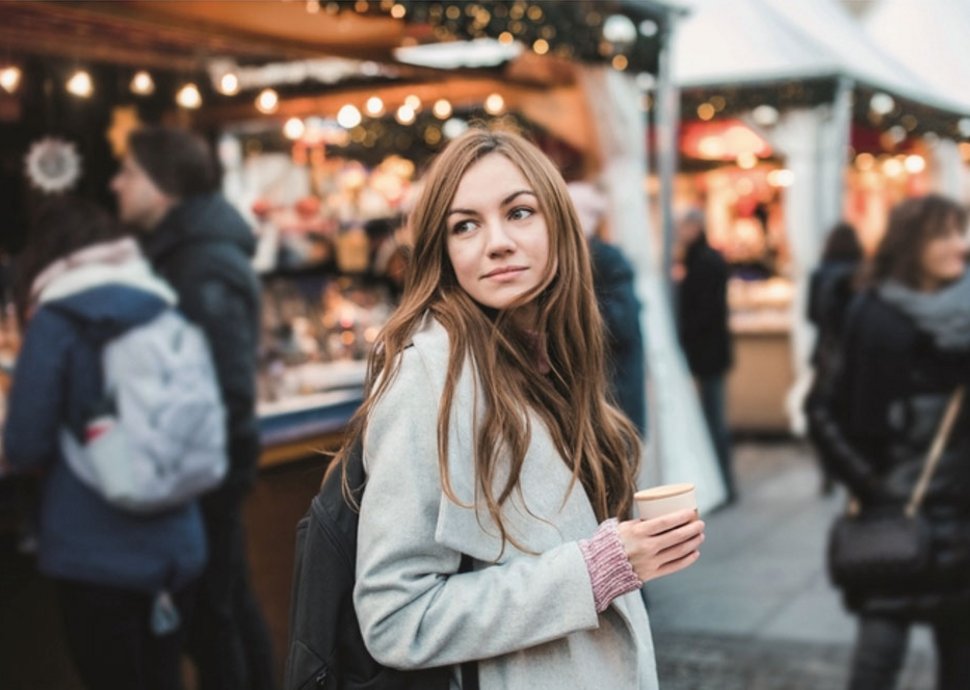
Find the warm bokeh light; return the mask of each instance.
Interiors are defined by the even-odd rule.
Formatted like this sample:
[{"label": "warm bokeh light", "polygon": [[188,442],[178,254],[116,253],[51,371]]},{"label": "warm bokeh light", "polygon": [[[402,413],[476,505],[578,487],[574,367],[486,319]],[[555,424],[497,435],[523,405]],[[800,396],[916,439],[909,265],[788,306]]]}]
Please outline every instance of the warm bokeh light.
[{"label": "warm bokeh light", "polygon": [[904,163],[896,158],[889,158],[882,162],[882,170],[885,175],[889,177],[899,177],[904,171]]},{"label": "warm bokeh light", "polygon": [[222,94],[231,96],[236,94],[240,91],[240,86],[238,76],[232,72],[228,72],[221,77],[219,81],[219,89]]},{"label": "warm bokeh light", "polygon": [[365,111],[368,116],[374,117],[378,117],[384,114],[385,110],[385,106],[383,100],[377,96],[372,96],[365,102]]},{"label": "warm bokeh light", "polygon": [[152,77],[147,71],[141,70],[136,73],[133,77],[130,84],[130,90],[134,93],[140,95],[149,95],[153,93],[155,89],[155,85]]},{"label": "warm bokeh light", "polygon": [[432,110],[433,114],[439,119],[444,120],[448,119],[451,115],[453,111],[451,103],[445,99],[440,99],[434,103]]},{"label": "warm bokeh light", "polygon": [[285,137],[290,140],[297,140],[302,138],[306,131],[305,123],[299,118],[293,117],[286,121],[283,128],[283,132]]},{"label": "warm bokeh light", "polygon": [[358,108],[350,104],[348,104],[341,107],[337,115],[337,121],[339,125],[345,129],[351,129],[359,125],[362,120],[362,116]]},{"label": "warm bokeh light", "polygon": [[505,108],[505,100],[499,93],[492,93],[485,99],[484,106],[485,110],[490,114],[495,115],[501,114]]},{"label": "warm bokeh light", "polygon": [[405,125],[412,124],[415,120],[416,115],[414,109],[405,104],[397,109],[395,117],[399,123]]},{"label": "warm bokeh light", "polygon": [[6,92],[11,93],[15,92],[19,86],[22,77],[22,73],[19,67],[12,65],[0,69],[0,88],[3,88]]},{"label": "warm bokeh light", "polygon": [[859,170],[864,172],[872,170],[876,164],[875,158],[872,154],[864,152],[856,155],[855,162],[856,166]]},{"label": "warm bokeh light", "polygon": [[77,70],[66,83],[66,88],[68,92],[78,97],[87,98],[93,94],[93,83],[90,74],[83,70]]},{"label": "warm bokeh light", "polygon": [[926,169],[926,161],[921,155],[913,154],[906,157],[904,161],[904,166],[907,172],[911,174],[917,174]]},{"label": "warm bokeh light", "polygon": [[261,112],[267,114],[273,113],[278,109],[279,99],[277,92],[272,89],[265,89],[257,96],[256,103],[256,108]]},{"label": "warm bokeh light", "polygon": [[202,100],[200,92],[197,86],[193,83],[188,83],[181,88],[176,95],[176,101],[179,106],[188,109],[198,109],[202,104]]}]

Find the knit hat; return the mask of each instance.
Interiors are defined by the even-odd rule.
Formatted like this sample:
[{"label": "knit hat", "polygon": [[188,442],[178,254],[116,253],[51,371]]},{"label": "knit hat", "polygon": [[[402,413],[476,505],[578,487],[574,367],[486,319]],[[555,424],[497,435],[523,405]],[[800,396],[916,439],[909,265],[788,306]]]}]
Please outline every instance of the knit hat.
[{"label": "knit hat", "polygon": [[132,131],[128,141],[129,152],[159,190],[173,197],[181,198],[210,193],[217,189],[219,180],[215,161],[208,145],[200,136],[186,130],[166,127],[147,127]]}]

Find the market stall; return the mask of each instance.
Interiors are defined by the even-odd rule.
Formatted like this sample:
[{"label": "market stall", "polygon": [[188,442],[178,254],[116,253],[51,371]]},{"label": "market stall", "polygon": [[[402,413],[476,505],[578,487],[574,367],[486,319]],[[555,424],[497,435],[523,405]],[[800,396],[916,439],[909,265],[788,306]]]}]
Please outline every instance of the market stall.
[{"label": "market stall", "polygon": [[[915,5],[907,0],[882,0],[874,4],[859,18],[867,36],[878,46],[912,71],[926,84],[962,104],[970,113],[970,97],[965,86],[970,78],[970,62],[965,49],[965,37],[970,29],[970,10],[965,3],[956,3],[943,0],[928,0]],[[933,173],[936,190],[963,201],[970,198],[970,144],[959,139],[942,137],[932,144],[936,165]],[[970,119],[957,126],[962,139],[970,132]]]},{"label": "market stall", "polygon": [[[470,121],[497,121],[528,130],[566,172],[580,178],[602,165],[575,65],[585,60],[607,62],[615,71],[655,71],[668,10],[662,3],[492,3],[338,2],[136,3],[2,3],[6,19],[0,33],[13,52],[0,81],[0,115],[18,130],[2,143],[19,160],[23,142],[51,135],[77,142],[85,170],[80,183],[85,193],[110,203],[106,185],[128,130],[142,122],[177,121],[209,132],[225,168],[225,192],[253,223],[261,240],[257,261],[265,287],[263,367],[260,378],[260,414],[267,464],[302,455],[331,439],[354,410],[363,382],[363,360],[376,330],[393,306],[407,241],[400,228],[400,214],[422,163]],[[449,64],[421,49],[456,45],[459,62]],[[483,45],[497,57],[475,58]]]},{"label": "market stall", "polygon": [[[943,138],[964,139],[969,132],[965,105],[932,88],[868,39],[857,22],[833,0],[808,3],[770,3],[763,0],[704,0],[682,24],[675,46],[676,81],[682,90],[683,134],[680,149],[688,162],[679,177],[679,202],[705,207],[715,244],[733,261],[735,277],[730,292],[738,362],[728,386],[732,421],[736,430],[802,433],[801,399],[811,379],[808,361],[814,335],[805,317],[807,282],[827,231],[842,217],[856,223],[867,247],[877,243],[889,207],[904,196],[930,189],[948,189],[950,185],[939,173]],[[767,361],[790,362],[758,377],[765,347],[772,354]]]}]

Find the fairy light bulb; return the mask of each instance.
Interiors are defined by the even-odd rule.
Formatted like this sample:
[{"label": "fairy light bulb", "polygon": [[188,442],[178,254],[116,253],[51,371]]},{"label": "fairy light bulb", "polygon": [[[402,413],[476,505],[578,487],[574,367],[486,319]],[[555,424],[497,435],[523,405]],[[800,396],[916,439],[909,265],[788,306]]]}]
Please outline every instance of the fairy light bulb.
[{"label": "fairy light bulb", "polygon": [[202,99],[198,87],[193,83],[187,83],[179,90],[176,96],[176,101],[179,106],[188,109],[198,109],[202,104]]},{"label": "fairy light bulb", "polygon": [[69,93],[82,98],[89,98],[93,93],[93,82],[89,73],[84,70],[77,70],[69,79],[66,84],[66,88]]},{"label": "fairy light bulb", "polygon": [[135,73],[130,84],[130,90],[137,95],[149,95],[153,93],[155,89],[155,84],[151,75],[149,72],[142,70]]},{"label": "fairy light bulb", "polygon": [[19,67],[11,65],[0,69],[0,88],[9,93],[14,93],[18,88],[22,78],[22,73]]}]

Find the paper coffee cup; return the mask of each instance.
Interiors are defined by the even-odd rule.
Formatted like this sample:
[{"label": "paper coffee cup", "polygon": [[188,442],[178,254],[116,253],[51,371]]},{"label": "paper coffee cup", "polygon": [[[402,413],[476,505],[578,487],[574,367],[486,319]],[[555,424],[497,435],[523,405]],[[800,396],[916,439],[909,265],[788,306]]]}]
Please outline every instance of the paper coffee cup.
[{"label": "paper coffee cup", "polygon": [[674,512],[692,509],[696,512],[697,508],[695,486],[690,483],[678,483],[658,486],[636,492],[634,496],[640,515],[641,519],[650,519]]}]

